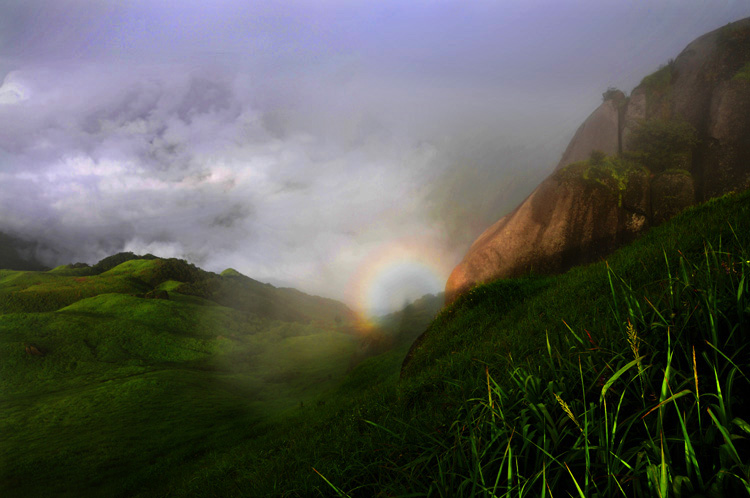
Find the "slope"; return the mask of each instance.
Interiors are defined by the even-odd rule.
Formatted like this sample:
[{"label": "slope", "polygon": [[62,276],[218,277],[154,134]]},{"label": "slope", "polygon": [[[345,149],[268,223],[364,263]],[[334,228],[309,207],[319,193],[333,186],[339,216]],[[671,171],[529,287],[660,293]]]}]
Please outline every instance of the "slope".
[{"label": "slope", "polygon": [[268,433],[228,452],[204,458],[204,469],[175,488],[175,495],[270,496],[492,496],[496,495],[651,496],[748,496],[750,406],[743,394],[750,391],[750,357],[747,341],[750,314],[750,191],[723,197],[688,210],[602,262],[572,269],[563,275],[502,280],[475,289],[444,310],[431,325],[398,380],[388,353],[358,366],[324,406],[268,428]]},{"label": "slope", "polygon": [[[98,273],[84,266],[57,268],[48,272],[0,271],[0,489],[3,496],[130,496],[143,489],[157,489],[171,477],[185,471],[201,454],[232,446],[255,434],[257,424],[305,403],[310,404],[337,385],[360,346],[350,321],[334,319],[351,313],[343,304],[290,290],[282,290],[242,277],[213,275],[178,260],[123,258],[121,263]],[[265,313],[254,313],[250,303],[264,295]],[[302,313],[294,307],[305,302]]]}]

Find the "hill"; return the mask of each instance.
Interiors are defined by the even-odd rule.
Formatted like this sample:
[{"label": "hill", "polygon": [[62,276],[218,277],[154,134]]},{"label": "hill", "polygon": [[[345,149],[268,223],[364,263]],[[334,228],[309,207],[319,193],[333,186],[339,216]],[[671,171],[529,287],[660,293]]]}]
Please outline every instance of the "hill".
[{"label": "hill", "polygon": [[750,191],[722,197],[684,212],[602,261],[555,276],[531,276],[497,281],[474,289],[440,312],[402,365],[408,341],[352,367],[351,358],[362,344],[328,310],[306,321],[287,321],[246,311],[241,298],[235,308],[212,300],[227,278],[232,289],[257,286],[231,271],[224,276],[209,274],[178,260],[130,259],[94,276],[90,268],[60,267],[48,272],[0,272],[2,297],[15,296],[0,316],[0,491],[7,496],[465,496],[569,494],[576,496],[744,496],[748,495],[750,354],[747,344],[750,308]]},{"label": "hill", "polygon": [[291,288],[279,288],[259,282],[232,270],[219,275],[204,271],[182,260],[157,258],[152,255],[139,256],[132,253],[120,253],[104,259],[92,266],[81,264],[59,266],[48,272],[25,273],[21,272],[2,272],[4,285],[0,289],[0,312],[38,312],[53,311],[84,298],[110,292],[127,293],[140,297],[154,297],[158,292],[167,297],[170,291],[203,299],[238,310],[273,319],[303,323],[315,323],[351,326],[356,317],[347,306],[334,300],[308,295]]},{"label": "hill", "polygon": [[[193,471],[170,483],[170,496],[534,496],[748,496],[750,408],[744,393],[750,392],[750,351],[747,344],[750,311],[750,192],[726,196],[690,209],[613,254],[607,261],[575,268],[562,275],[501,280],[476,288],[439,313],[399,373],[403,350],[394,350],[365,360],[319,403],[264,425],[262,432],[233,446],[198,457]],[[142,496],[163,496],[152,490],[144,490]]]},{"label": "hill", "polygon": [[175,476],[187,471],[197,458],[217,448],[226,448],[255,435],[259,424],[305,404],[313,404],[338,384],[362,345],[354,330],[353,313],[342,303],[258,282],[233,271],[218,275],[201,270],[183,261],[122,253],[94,265],[65,265],[49,271],[0,271],[0,493],[4,496],[131,496],[147,488],[151,493]]}]

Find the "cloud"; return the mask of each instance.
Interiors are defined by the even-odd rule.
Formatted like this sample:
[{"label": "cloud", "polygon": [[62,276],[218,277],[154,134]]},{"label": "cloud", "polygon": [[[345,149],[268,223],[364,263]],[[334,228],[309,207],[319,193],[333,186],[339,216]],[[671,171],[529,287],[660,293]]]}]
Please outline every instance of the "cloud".
[{"label": "cloud", "polygon": [[611,2],[580,2],[565,6],[552,1],[476,2],[292,2],[284,3],[59,1],[6,1],[0,9],[0,209],[0,230],[43,243],[40,257],[50,264],[96,260],[123,249],[186,258],[215,272],[231,266],[255,278],[349,301],[350,280],[386,247],[409,247],[409,254],[430,254],[438,275],[447,276],[477,234],[517,204],[554,167],[567,141],[610,84],[628,89],[698,35],[750,11],[736,2],[709,8],[697,1],[655,3],[649,7]]},{"label": "cloud", "polygon": [[23,87],[23,85],[18,82],[15,73],[11,72],[6,75],[0,87],[0,105],[6,105],[17,104],[27,99],[28,98],[27,89]]},{"label": "cloud", "polygon": [[[30,99],[0,108],[0,142],[6,166],[0,176],[2,228],[56,249],[39,256],[51,264],[81,260],[92,262],[117,250],[132,250],[186,258],[217,271],[232,265],[255,277],[298,285],[305,279],[318,282],[310,287],[325,294],[334,286],[344,289],[351,268],[324,269],[341,261],[338,255],[347,245],[357,246],[360,259],[386,239],[414,232],[414,224],[424,220],[421,204],[424,178],[430,176],[436,152],[428,143],[416,144],[377,131],[377,119],[360,110],[353,133],[336,123],[316,134],[308,128],[305,115],[272,116],[273,126],[264,112],[253,107],[246,76],[200,70],[174,72],[160,67],[116,68],[92,64],[57,73],[49,69],[17,71],[13,79],[29,89]],[[437,241],[440,229],[430,229],[431,242]]]}]

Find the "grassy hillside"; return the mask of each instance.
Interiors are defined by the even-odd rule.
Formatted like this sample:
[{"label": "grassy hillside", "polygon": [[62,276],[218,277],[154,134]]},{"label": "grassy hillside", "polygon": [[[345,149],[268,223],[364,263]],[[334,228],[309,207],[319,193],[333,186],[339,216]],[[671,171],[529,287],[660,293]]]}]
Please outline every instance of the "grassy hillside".
[{"label": "grassy hillside", "polygon": [[[171,477],[187,471],[198,456],[234,445],[254,435],[258,423],[315,401],[333,388],[350,366],[352,357],[361,349],[360,339],[352,335],[351,313],[343,304],[255,282],[241,275],[223,276],[209,274],[178,260],[128,259],[112,268],[60,267],[48,272],[0,271],[0,495],[9,496],[130,496],[142,489],[166,491]],[[249,301],[263,295],[265,313],[253,313]]]},{"label": "grassy hillside", "polygon": [[225,452],[204,456],[200,470],[171,489],[178,496],[750,496],[750,404],[745,393],[750,392],[750,353],[747,339],[750,310],[750,192],[725,197],[691,209],[602,262],[574,269],[563,275],[506,280],[479,287],[440,313],[398,378],[405,347],[367,360],[353,370],[324,406],[311,407],[264,429],[264,434]]},{"label": "grassy hillside", "polygon": [[[531,276],[479,286],[439,313],[401,367],[411,344],[394,340],[394,349],[369,357],[345,374],[360,344],[334,310],[303,314],[280,302],[275,317],[253,313],[252,301],[235,295],[244,286],[264,297],[277,291],[231,271],[220,277],[168,260],[129,260],[98,274],[82,268],[59,268],[49,272],[0,272],[4,312],[0,316],[0,486],[3,496],[588,496],[750,496],[750,402],[750,349],[747,344],[750,298],[750,191],[691,209],[603,261],[553,277]],[[390,324],[410,322],[413,316],[406,312]]]}]

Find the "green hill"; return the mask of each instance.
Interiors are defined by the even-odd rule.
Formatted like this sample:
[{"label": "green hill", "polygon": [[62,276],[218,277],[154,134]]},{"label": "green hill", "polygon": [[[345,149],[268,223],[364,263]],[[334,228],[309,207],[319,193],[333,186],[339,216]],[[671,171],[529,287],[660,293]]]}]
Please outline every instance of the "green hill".
[{"label": "green hill", "polygon": [[0,492],[1,496],[130,496],[142,489],[162,489],[159,483],[186,470],[196,457],[252,437],[259,423],[305,403],[310,404],[335,387],[361,346],[353,331],[352,314],[344,304],[264,284],[242,276],[221,276],[205,272],[181,260],[143,259],[119,255],[95,266],[59,267],[48,272],[0,271]]},{"label": "green hill", "polygon": [[601,262],[578,268],[554,277],[529,276],[479,286],[439,314],[399,374],[404,348],[368,359],[352,371],[324,406],[298,413],[269,427],[264,435],[203,459],[202,470],[172,489],[175,496],[698,496],[747,496],[750,492],[750,405],[745,394],[750,391],[750,350],[747,339],[750,316],[750,191],[721,198],[687,211]]},{"label": "green hill", "polygon": [[[528,276],[479,286],[440,312],[408,354],[410,341],[393,341],[393,349],[364,359],[352,369],[351,359],[362,347],[341,304],[260,283],[229,270],[222,275],[209,274],[178,260],[130,259],[96,275],[87,268],[60,268],[47,272],[0,271],[0,489],[3,496],[693,496],[747,496],[750,492],[750,402],[750,350],[747,339],[750,317],[750,192],[726,196],[689,210],[602,261],[554,277]],[[416,334],[414,325],[432,304],[429,298],[383,321],[384,334]]]}]

